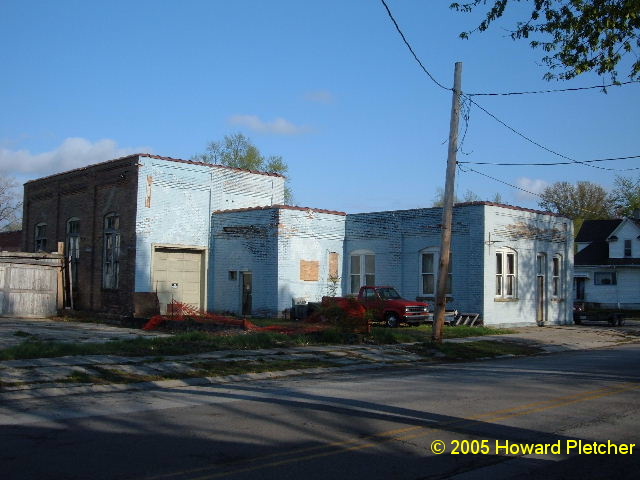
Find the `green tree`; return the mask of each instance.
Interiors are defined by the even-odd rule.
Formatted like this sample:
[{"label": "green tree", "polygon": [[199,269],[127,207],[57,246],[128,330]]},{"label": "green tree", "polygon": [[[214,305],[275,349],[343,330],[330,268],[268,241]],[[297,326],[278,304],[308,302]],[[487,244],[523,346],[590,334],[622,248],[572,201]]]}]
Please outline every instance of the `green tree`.
[{"label": "green tree", "polygon": [[280,174],[285,177],[285,187],[284,196],[285,204],[291,204],[293,200],[293,196],[289,184],[289,180],[287,176],[288,170],[288,166],[281,156],[274,156],[264,157],[259,150],[248,137],[241,133],[234,133],[229,135],[225,135],[221,141],[215,141],[209,142],[204,153],[197,154],[192,156],[191,160],[207,163],[218,164],[236,168]]},{"label": "green tree", "polygon": [[640,209],[640,176],[636,179],[619,176],[617,176],[614,183],[614,188],[611,193],[611,198],[614,205],[616,215],[622,217],[622,216],[631,217],[636,209]]},{"label": "green tree", "polygon": [[579,181],[574,185],[565,181],[553,183],[544,189],[538,205],[544,210],[556,213],[574,220],[575,233],[578,231],[584,220],[613,218],[613,205],[610,196],[602,186],[588,181]]},{"label": "green tree", "polygon": [[531,4],[531,12],[529,16],[517,22],[510,35],[513,40],[527,39],[532,48],[541,48],[545,54],[542,59],[549,69],[543,77],[548,80],[555,79],[571,79],[584,72],[593,71],[600,75],[610,75],[611,79],[616,82],[619,63],[626,54],[630,54],[636,59],[631,63],[630,79],[637,80],[640,74],[640,60],[636,52],[640,49],[640,0],[510,0],[472,0],[465,3],[451,2],[450,8],[463,12],[470,12],[480,6],[485,11],[483,20],[474,30],[461,33],[460,38],[469,38],[470,34],[476,31],[485,31],[497,20],[503,16],[509,5],[524,2]]}]

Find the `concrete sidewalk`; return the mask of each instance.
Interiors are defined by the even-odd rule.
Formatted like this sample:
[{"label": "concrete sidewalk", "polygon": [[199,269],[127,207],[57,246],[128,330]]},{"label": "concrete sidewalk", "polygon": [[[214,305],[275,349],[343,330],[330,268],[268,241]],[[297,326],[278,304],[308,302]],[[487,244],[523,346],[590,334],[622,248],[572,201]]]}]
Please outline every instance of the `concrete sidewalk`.
[{"label": "concrete sidewalk", "polygon": [[[317,346],[253,350],[225,350],[199,354],[157,357],[128,357],[108,355],[70,356],[65,357],[2,361],[0,365],[0,397],[23,398],[37,396],[51,396],[76,393],[114,391],[204,384],[328,372],[381,367],[392,365],[408,364],[424,360],[421,356],[403,350],[402,345],[385,346],[349,345]],[[307,368],[211,377],[192,378],[202,364],[208,362],[249,362],[267,365],[271,361],[298,361],[309,360],[331,363],[330,367]],[[72,380],[80,375],[99,376],[106,372],[141,377],[168,377],[176,379],[147,381],[119,384],[89,384]]]},{"label": "concrete sidewalk", "polygon": [[[411,364],[426,361],[423,357],[405,350],[406,345],[337,345],[298,347],[277,349],[216,351],[202,354],[155,357],[129,357],[105,355],[77,356],[6,361],[0,362],[0,397],[21,398],[79,393],[196,385],[307,374]],[[619,327],[593,326],[565,326],[525,327],[512,334],[445,340],[449,342],[466,342],[478,340],[490,340],[528,344],[541,348],[545,353],[603,348],[640,340],[640,322],[631,322],[629,326]],[[268,362],[278,360],[314,360],[328,362],[333,366],[224,376],[192,378],[202,364],[208,362]],[[133,334],[143,335],[147,332],[95,324],[74,324],[72,328],[67,323],[65,332],[73,338],[79,333],[74,331],[80,325],[83,337],[92,331],[105,341],[109,338],[132,338]],[[105,384],[91,384],[77,379],[103,376],[106,372],[136,378],[161,379],[131,383]],[[61,328],[60,325],[49,326],[45,323],[34,322],[33,329]],[[16,324],[4,323],[5,331],[7,326]]]},{"label": "concrete sidewalk", "polygon": [[77,343],[97,343],[134,338],[138,336],[151,337],[169,336],[167,334],[156,332],[149,332],[139,329],[124,328],[100,323],[52,320],[48,319],[24,319],[0,318],[0,349],[4,349],[21,343],[28,338],[44,341],[55,341]]},{"label": "concrete sidewalk", "polygon": [[517,333],[501,335],[454,339],[445,340],[451,342],[461,342],[481,340],[491,340],[513,342],[530,344],[541,348],[548,353],[576,350],[585,350],[609,347],[624,343],[640,341],[640,322],[632,320],[623,326],[611,327],[603,324],[577,325],[552,325],[541,327],[536,326],[516,328]]}]

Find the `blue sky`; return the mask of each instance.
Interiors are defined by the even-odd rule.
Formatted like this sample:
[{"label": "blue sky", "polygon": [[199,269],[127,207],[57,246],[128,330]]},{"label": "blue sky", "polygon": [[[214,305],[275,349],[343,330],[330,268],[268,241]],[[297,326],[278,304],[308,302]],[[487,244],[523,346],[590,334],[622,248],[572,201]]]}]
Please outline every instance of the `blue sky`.
[{"label": "blue sky", "polygon": [[[297,205],[356,212],[430,206],[438,189],[444,186],[451,93],[434,85],[420,69],[400,39],[379,0],[112,1],[108,2],[1,0],[0,11],[0,170],[22,181],[136,152],[145,152],[187,159],[227,133],[241,132],[249,136],[265,155],[282,155],[289,165],[292,187]],[[449,0],[387,0],[395,17],[421,60],[441,83],[452,86],[454,62],[463,62],[463,92],[515,91],[588,86],[602,82],[592,74],[567,82],[545,82],[539,53],[506,37],[507,20],[489,31],[461,41],[457,33],[474,27],[478,17],[448,10]],[[606,95],[597,90],[570,93],[501,97],[475,97],[480,105],[539,143],[578,160],[640,154],[639,130],[640,84],[610,89]],[[551,162],[562,160],[515,135],[474,106],[459,161]],[[576,165],[549,167],[473,166],[478,171],[535,192],[557,180],[591,180],[610,189],[617,174],[638,176],[640,171],[608,171]],[[457,194],[471,190],[485,200],[500,192],[503,202],[536,208],[536,198],[472,172],[457,172]],[[640,166],[639,158],[600,165],[622,169]]]}]

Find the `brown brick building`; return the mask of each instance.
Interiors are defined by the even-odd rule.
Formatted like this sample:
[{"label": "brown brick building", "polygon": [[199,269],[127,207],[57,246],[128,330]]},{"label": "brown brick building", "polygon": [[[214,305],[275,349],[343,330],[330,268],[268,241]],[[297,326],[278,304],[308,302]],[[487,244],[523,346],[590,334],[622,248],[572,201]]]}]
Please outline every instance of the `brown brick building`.
[{"label": "brown brick building", "polygon": [[[75,170],[28,182],[24,186],[23,227],[23,250],[28,252],[57,250],[57,242],[65,242],[65,257],[71,256],[72,286],[75,307],[82,309],[113,311],[132,311],[134,282],[136,197],[138,183],[137,170],[138,156],[133,156]],[[105,247],[105,218],[111,214],[118,220],[119,239],[118,278],[117,284],[104,285],[102,263]]]}]

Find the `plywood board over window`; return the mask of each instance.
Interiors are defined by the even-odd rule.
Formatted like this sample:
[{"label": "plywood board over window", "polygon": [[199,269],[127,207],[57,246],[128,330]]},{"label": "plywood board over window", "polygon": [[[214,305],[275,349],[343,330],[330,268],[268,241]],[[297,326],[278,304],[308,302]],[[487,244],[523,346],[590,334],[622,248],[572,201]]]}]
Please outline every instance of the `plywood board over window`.
[{"label": "plywood board over window", "polygon": [[336,252],[330,252],[329,255],[329,277],[332,278],[337,278],[338,276],[338,268],[339,254]]},{"label": "plywood board over window", "polygon": [[314,261],[300,260],[300,279],[304,281],[319,281],[319,261]]}]

